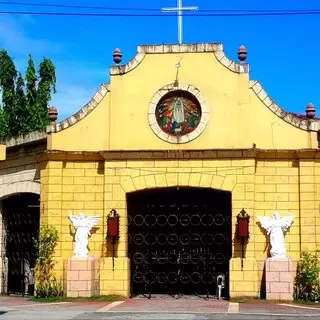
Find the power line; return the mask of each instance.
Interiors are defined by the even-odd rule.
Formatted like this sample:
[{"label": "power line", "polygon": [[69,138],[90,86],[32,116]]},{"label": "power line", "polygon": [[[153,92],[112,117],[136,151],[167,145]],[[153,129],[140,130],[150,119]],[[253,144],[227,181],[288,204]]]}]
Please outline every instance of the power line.
[{"label": "power line", "polygon": [[20,2],[0,1],[0,4],[13,5],[20,5],[38,7],[47,7],[64,8],[85,9],[107,10],[114,11],[152,11],[159,11],[159,9],[147,8],[125,8],[113,7],[93,6],[87,6],[73,5],[53,4],[36,3]]},{"label": "power line", "polygon": [[[151,8],[140,8],[116,7],[94,6],[68,5],[60,4],[33,3],[27,2],[18,2],[4,1],[0,1],[0,4],[13,5],[19,5],[37,7],[47,7],[62,8],[85,9],[105,10],[114,11],[128,11],[155,12],[159,12],[161,9]],[[320,11],[320,9],[299,9],[285,10],[281,9],[263,10],[236,9],[232,10],[228,9],[202,9],[199,11],[206,13],[236,13],[243,14],[241,13],[260,14],[289,14],[287,13],[294,14],[298,13],[301,14],[305,13],[307,14],[312,12],[316,12]]]},{"label": "power line", "polygon": [[[63,16],[96,17],[176,17],[176,14],[136,14],[114,13],[88,13],[66,12],[43,12],[21,11],[0,11],[0,14],[17,15],[34,15],[57,16]],[[184,14],[184,17],[234,17],[257,16],[284,16],[313,15],[320,15],[320,10],[318,11],[306,11],[268,12],[260,12],[252,13],[254,12],[242,13],[210,13],[188,14]]]}]

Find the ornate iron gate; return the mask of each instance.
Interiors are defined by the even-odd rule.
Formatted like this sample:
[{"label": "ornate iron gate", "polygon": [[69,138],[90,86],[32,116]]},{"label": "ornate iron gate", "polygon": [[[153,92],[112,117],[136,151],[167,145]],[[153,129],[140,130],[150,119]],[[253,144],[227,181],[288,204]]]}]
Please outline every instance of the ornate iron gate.
[{"label": "ornate iron gate", "polygon": [[231,229],[230,225],[231,203],[231,194],[210,189],[187,188],[173,189],[158,189],[135,193],[128,195],[128,250],[131,263],[131,295],[169,294],[177,295],[184,294],[214,296],[219,295],[219,287],[221,295],[228,299],[228,284],[229,260],[231,256]]},{"label": "ornate iron gate", "polygon": [[34,285],[33,274],[37,253],[34,240],[38,238],[40,213],[39,206],[39,196],[32,194],[23,194],[9,197],[3,201],[3,220],[5,231],[5,244],[6,250],[5,254],[8,260],[8,268],[7,272],[8,276],[7,289],[8,294],[17,294],[22,295],[29,294],[33,294]]}]

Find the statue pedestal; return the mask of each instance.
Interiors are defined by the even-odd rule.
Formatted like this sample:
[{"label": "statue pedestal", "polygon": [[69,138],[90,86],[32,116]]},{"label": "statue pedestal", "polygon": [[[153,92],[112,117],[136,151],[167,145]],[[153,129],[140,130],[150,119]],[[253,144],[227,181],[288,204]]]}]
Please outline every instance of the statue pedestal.
[{"label": "statue pedestal", "polygon": [[266,293],[266,300],[280,300],[293,301],[293,291],[294,279],[292,262],[290,258],[286,257],[284,258],[268,258],[265,263],[265,267]]},{"label": "statue pedestal", "polygon": [[100,291],[99,284],[100,286],[99,273],[100,268],[99,263],[99,259],[95,257],[72,257],[68,259],[67,268],[67,297],[88,297],[95,296],[99,295]]}]

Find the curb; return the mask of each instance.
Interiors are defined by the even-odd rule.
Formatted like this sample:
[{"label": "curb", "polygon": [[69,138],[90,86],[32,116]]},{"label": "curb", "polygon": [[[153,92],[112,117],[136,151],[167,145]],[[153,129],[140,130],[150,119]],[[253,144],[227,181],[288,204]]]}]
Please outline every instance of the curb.
[{"label": "curb", "polygon": [[[310,318],[311,317],[319,317],[320,315],[320,313],[314,314],[294,314],[276,313],[253,313],[255,312],[249,313],[240,312],[236,314],[236,315],[250,315],[263,316],[286,317],[298,317],[302,318],[306,317]],[[235,314],[227,314],[230,315],[235,315]]]}]

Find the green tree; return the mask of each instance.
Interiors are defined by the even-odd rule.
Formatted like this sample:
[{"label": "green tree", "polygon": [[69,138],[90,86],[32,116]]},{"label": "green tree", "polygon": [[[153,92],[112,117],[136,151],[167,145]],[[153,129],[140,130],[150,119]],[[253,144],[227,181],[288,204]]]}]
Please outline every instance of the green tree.
[{"label": "green tree", "polygon": [[7,132],[6,127],[5,115],[3,110],[1,106],[0,107],[0,138],[5,138]]},{"label": "green tree", "polygon": [[37,76],[34,62],[33,58],[30,54],[28,60],[28,64],[26,72],[26,89],[27,105],[30,110],[35,110],[37,91]]},{"label": "green tree", "polygon": [[56,92],[56,80],[55,67],[51,60],[45,57],[39,66],[38,77],[39,81],[38,83],[36,105],[34,127],[35,130],[44,130],[49,123],[50,123],[48,115],[48,105],[51,99],[51,94]]},{"label": "green tree", "polygon": [[33,131],[43,131],[49,123],[48,108],[48,103],[50,102],[52,93],[56,93],[56,80],[55,67],[51,60],[45,57],[41,63],[37,74],[33,57],[29,55],[25,81],[20,73],[18,74],[13,61],[6,50],[0,50],[0,88],[2,95],[2,109],[0,106],[0,137],[9,137],[26,134]]},{"label": "green tree", "polygon": [[15,99],[16,107],[16,120],[17,118],[16,130],[17,134],[25,134],[30,131],[29,130],[30,115],[28,106],[27,105],[27,99],[25,95],[24,88],[24,80],[20,72],[19,74],[16,83]]},{"label": "green tree", "polygon": [[13,135],[17,134],[15,126],[16,122],[16,113],[15,106],[16,108],[15,97],[15,81],[17,76],[17,72],[14,64],[12,59],[8,54],[6,50],[0,50],[0,85],[2,93],[2,100],[4,116],[5,122],[6,122],[4,127],[5,135]]}]

